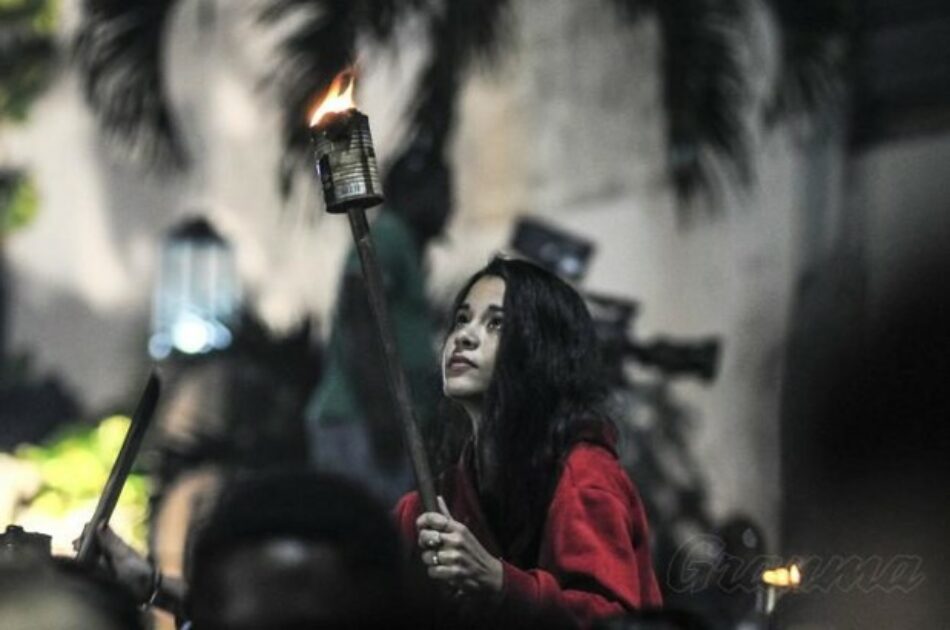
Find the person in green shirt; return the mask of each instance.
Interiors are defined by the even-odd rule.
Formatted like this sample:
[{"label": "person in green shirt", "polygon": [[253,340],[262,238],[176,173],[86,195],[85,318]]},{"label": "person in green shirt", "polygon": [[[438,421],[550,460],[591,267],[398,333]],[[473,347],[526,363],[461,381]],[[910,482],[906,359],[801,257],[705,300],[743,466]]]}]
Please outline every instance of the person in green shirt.
[{"label": "person in green shirt", "polygon": [[[319,469],[339,473],[366,483],[379,498],[391,504],[412,486],[411,469],[404,452],[395,401],[387,384],[384,358],[368,300],[356,249],[351,249],[345,260],[327,351],[323,376],[305,409],[311,462]],[[424,256],[427,244],[442,233],[451,211],[452,190],[449,171],[442,158],[421,146],[412,146],[392,165],[383,184],[387,201],[371,228],[400,359],[409,384],[416,416],[424,433],[433,421],[442,392],[436,349],[437,333],[425,292]]]}]

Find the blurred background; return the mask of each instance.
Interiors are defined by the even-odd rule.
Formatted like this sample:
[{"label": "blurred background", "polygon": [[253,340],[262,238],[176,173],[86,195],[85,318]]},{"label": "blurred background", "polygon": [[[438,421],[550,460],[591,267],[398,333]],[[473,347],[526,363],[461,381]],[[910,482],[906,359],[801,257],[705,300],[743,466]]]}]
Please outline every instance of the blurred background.
[{"label": "blurred background", "polygon": [[751,616],[755,599],[718,588],[677,588],[676,551],[710,534],[724,546],[691,550],[714,575],[722,555],[769,555],[774,564],[797,556],[918,557],[926,580],[911,590],[833,587],[782,599],[773,621],[783,627],[939,627],[946,510],[940,495],[945,415],[945,276],[950,147],[950,4],[934,0],[353,0],[6,0],[0,9],[0,521],[53,535],[53,549],[65,554],[90,513],[152,362],[160,365],[167,380],[155,425],[116,519],[116,527],[172,570],[180,569],[189,514],[223,471],[307,460],[305,408],[321,377],[350,234],[345,219],[325,213],[307,147],[306,113],[337,73],[357,62],[356,102],[368,116],[383,172],[411,146],[423,146],[447,165],[453,189],[448,227],[424,249],[425,295],[436,321],[462,282],[498,251],[518,251],[560,271],[588,295],[611,363],[623,460],[648,504],[660,579],[670,603],[701,610],[724,628]]}]

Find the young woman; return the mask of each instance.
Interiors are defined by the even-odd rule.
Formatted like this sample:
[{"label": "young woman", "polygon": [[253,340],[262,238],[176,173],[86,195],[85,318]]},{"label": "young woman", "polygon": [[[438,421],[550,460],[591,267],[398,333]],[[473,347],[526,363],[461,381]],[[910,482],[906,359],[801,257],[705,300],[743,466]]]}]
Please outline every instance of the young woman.
[{"label": "young woman", "polygon": [[662,604],[651,562],[647,522],[637,491],[619,464],[614,449],[615,430],[601,408],[605,397],[592,321],[580,296],[558,277],[525,261],[496,259],[472,277],[456,299],[453,325],[442,348],[443,393],[461,405],[469,419],[468,440],[438,481],[443,513],[424,513],[417,492],[402,497],[396,508],[397,523],[404,537],[417,546],[430,577],[459,596],[460,605],[494,619],[494,625],[509,625],[515,617],[527,619],[543,610],[562,610],[584,626],[599,618]]}]

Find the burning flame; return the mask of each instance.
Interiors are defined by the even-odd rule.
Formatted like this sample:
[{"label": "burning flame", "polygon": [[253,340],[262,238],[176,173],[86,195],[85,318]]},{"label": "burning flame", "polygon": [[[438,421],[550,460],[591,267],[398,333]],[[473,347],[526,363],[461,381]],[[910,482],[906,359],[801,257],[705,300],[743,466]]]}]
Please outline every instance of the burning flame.
[{"label": "burning flame", "polygon": [[310,126],[314,127],[321,121],[326,114],[340,112],[356,107],[353,98],[353,92],[356,76],[355,70],[351,68],[339,73],[333,80],[325,96],[317,105],[310,117]]},{"label": "burning flame", "polygon": [[801,572],[797,564],[793,564],[788,567],[780,567],[775,569],[767,570],[762,573],[762,581],[767,585],[779,587],[787,587],[794,588],[800,585],[801,581]]}]

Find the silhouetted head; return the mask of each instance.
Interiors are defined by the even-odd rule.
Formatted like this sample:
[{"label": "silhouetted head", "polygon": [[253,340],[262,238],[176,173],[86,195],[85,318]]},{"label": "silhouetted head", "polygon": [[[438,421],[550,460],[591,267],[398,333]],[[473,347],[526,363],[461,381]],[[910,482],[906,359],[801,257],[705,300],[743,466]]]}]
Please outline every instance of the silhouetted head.
[{"label": "silhouetted head", "polygon": [[0,565],[0,626],[5,630],[86,630],[93,628],[100,630],[135,630],[143,627],[139,609],[129,593],[112,580],[91,572],[68,559],[57,559],[5,566]]},{"label": "silhouetted head", "polygon": [[206,523],[198,530],[191,550],[188,610],[196,629],[230,628],[359,627],[383,625],[401,611],[404,566],[400,543],[387,513],[361,488],[340,478],[311,472],[280,472],[243,480],[226,486]]}]

